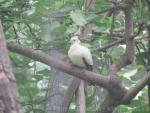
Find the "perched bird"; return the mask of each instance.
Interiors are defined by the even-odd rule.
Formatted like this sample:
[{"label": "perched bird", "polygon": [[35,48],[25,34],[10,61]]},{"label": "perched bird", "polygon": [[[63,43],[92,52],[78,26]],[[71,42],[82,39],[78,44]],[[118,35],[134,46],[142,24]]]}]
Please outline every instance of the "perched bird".
[{"label": "perched bird", "polygon": [[93,61],[91,53],[89,49],[81,44],[81,42],[78,37],[79,36],[74,36],[70,39],[70,43],[71,45],[69,50],[68,53],[69,58],[73,64],[79,67],[83,67],[90,71],[94,70],[93,69]]}]

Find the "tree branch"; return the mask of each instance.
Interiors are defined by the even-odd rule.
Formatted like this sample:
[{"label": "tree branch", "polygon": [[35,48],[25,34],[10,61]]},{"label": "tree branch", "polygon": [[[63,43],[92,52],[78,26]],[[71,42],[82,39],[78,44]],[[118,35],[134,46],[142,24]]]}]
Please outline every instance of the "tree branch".
[{"label": "tree branch", "polygon": [[129,5],[127,5],[124,11],[125,13],[125,35],[126,45],[126,49],[125,54],[120,58],[121,59],[117,61],[112,64],[109,71],[109,75],[114,75],[123,67],[124,67],[129,64],[132,63],[134,56],[134,39],[132,37],[133,32],[133,28],[132,13],[131,15],[132,9],[132,7],[129,3]]},{"label": "tree branch", "polygon": [[62,61],[52,57],[48,55],[43,53],[43,52],[32,49],[26,48],[20,45],[16,44],[8,43],[7,45],[8,49],[12,51],[23,55],[32,59],[36,60],[53,67],[67,73],[72,75],[81,79],[83,79],[87,81],[93,83],[91,84],[96,84],[101,86],[107,89],[109,89],[109,79],[106,77],[99,74],[97,74],[93,72],[88,71],[74,67],[69,64],[66,64],[66,63]]},{"label": "tree branch", "polygon": [[69,86],[67,91],[65,95],[62,103],[62,107],[60,113],[68,113],[69,107],[74,94],[75,94],[75,92],[79,86],[81,80],[75,77],[74,77],[70,85]]},{"label": "tree branch", "polygon": [[105,51],[109,48],[120,43],[124,41],[124,39],[122,38],[120,39],[118,39],[118,40],[108,44],[102,47],[97,49],[99,51]]},{"label": "tree branch", "polygon": [[[126,50],[124,55],[117,61],[112,64],[109,69],[109,75],[110,79],[113,79],[112,82],[114,79],[114,77],[118,71],[123,67],[124,67],[132,62],[134,55],[134,43],[133,38],[130,37],[132,37],[133,27],[133,23],[131,14],[132,12],[132,6],[129,2],[124,9],[125,17],[125,34],[126,46]],[[97,113],[112,113],[114,110],[119,104],[117,100],[115,99],[114,98],[112,95],[108,94],[105,99],[103,103],[96,112]],[[118,99],[124,98],[123,97],[125,93],[126,92],[122,92],[123,93],[120,93],[119,97]],[[114,88],[113,85],[112,88]],[[118,78],[117,75],[116,77]]]},{"label": "tree branch", "polygon": [[143,89],[150,81],[150,71],[147,76],[146,76],[138,83],[132,88],[128,91],[127,91],[122,100],[122,103],[125,104],[129,104],[132,99],[137,95],[139,91]]},{"label": "tree branch", "polygon": [[[126,39],[122,36],[124,35],[118,34],[112,34],[113,37],[121,37],[119,39],[108,44],[105,44],[103,47],[95,49],[99,51],[104,51],[105,53],[105,51],[113,46],[114,46],[120,43],[125,42]],[[139,23],[138,28],[138,32],[133,35],[132,35],[130,39],[133,39],[139,35],[144,28],[143,25],[143,23]],[[99,35],[104,34],[110,35],[110,33],[104,32],[94,32],[93,30],[93,34]]]},{"label": "tree branch", "polygon": [[107,11],[118,10],[124,10],[124,9],[126,5],[124,4],[121,4],[117,5],[113,7],[106,9],[105,9],[101,11],[96,12],[95,14],[99,14],[109,12]]}]

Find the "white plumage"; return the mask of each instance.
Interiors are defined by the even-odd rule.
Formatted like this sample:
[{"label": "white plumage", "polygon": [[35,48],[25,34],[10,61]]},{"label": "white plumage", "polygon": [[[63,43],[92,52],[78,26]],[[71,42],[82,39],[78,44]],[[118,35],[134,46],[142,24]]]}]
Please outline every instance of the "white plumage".
[{"label": "white plumage", "polygon": [[68,53],[69,58],[73,64],[80,67],[84,67],[88,69],[90,71],[92,71],[93,61],[92,56],[90,50],[86,47],[82,45],[81,44],[80,40],[79,40],[78,36],[75,36],[71,38],[70,41],[71,45],[69,50]]}]

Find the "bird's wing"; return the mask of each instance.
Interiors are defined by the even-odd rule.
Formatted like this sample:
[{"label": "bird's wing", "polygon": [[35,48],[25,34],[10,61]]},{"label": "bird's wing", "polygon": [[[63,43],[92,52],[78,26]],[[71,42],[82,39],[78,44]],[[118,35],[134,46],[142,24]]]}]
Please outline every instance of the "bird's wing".
[{"label": "bird's wing", "polygon": [[82,59],[83,61],[86,66],[87,70],[92,71],[93,69],[93,61],[92,56],[90,51],[87,47],[83,46],[83,51],[82,55],[83,53]]},{"label": "bird's wing", "polygon": [[93,71],[93,65],[88,64],[88,63],[84,57],[82,57],[82,59],[85,65],[87,70],[92,71]]}]

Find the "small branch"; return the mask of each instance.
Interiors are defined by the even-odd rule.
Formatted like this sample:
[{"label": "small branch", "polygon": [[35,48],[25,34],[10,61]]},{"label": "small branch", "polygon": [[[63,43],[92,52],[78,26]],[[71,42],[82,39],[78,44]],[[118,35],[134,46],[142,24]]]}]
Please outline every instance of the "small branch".
[{"label": "small branch", "polygon": [[111,34],[110,32],[104,32],[106,31],[102,32],[98,32],[92,31],[92,34],[96,35],[100,35],[105,34],[109,36],[112,35],[114,37],[118,37],[122,38],[124,36],[119,33],[115,33]]},{"label": "small branch", "polygon": [[115,29],[115,20],[116,12],[114,10],[112,17],[112,21],[110,31],[110,40],[112,38],[114,27]]},{"label": "small branch", "polygon": [[86,11],[90,10],[95,4],[96,2],[96,0],[88,0],[87,3],[86,7]]},{"label": "small branch", "polygon": [[[134,30],[137,26],[138,28],[138,32],[133,34],[131,37],[135,37],[139,35],[140,34],[142,30],[144,30],[145,27],[142,25],[144,25],[143,21],[141,24],[141,22],[137,24],[136,23],[132,23],[134,24]],[[115,34],[114,32],[112,35],[113,37],[117,37],[122,38],[124,37],[122,33],[124,33],[125,29],[121,27],[122,28],[118,28],[114,29]],[[109,32],[104,32],[106,31],[101,32],[97,32],[93,30],[92,33],[92,34],[96,35],[100,35],[105,34],[109,36],[110,36],[111,33]],[[119,34],[119,32],[120,32],[120,33]]]},{"label": "small branch", "polygon": [[123,9],[127,6],[124,4],[119,4],[121,5],[117,5],[107,9],[105,9],[101,11],[95,12],[95,14],[98,14],[105,13],[109,11],[116,10],[125,10]]},{"label": "small branch", "polygon": [[50,16],[53,18],[65,18],[70,16],[69,12],[68,14],[61,15],[59,16],[54,15],[56,14]]},{"label": "small branch", "polygon": [[[119,34],[113,34],[113,37],[115,35],[121,38],[116,41],[111,42],[113,43],[105,44],[106,45],[100,48],[95,49],[99,51],[104,51],[105,53],[105,51],[113,46],[114,46],[125,41],[125,38],[122,38],[124,37]],[[133,39],[139,35],[144,28],[143,25],[143,23],[139,24],[138,28],[139,26],[138,32],[133,35],[132,34],[130,39]],[[102,33],[98,32],[99,33],[95,32],[93,33],[98,34],[99,34],[99,35],[104,33],[107,34],[105,32],[100,32]],[[107,33],[108,34],[110,35],[111,34]]]},{"label": "small branch", "polygon": [[32,30],[31,26],[28,24],[26,24],[31,34],[36,38],[37,36],[36,35]]},{"label": "small branch", "polygon": [[19,45],[20,43],[18,34],[14,25],[13,24],[13,28],[16,38],[16,39],[18,43]]},{"label": "small branch", "polygon": [[132,88],[128,91],[127,91],[122,100],[122,103],[125,104],[129,104],[130,102],[139,92],[141,90],[150,82],[150,71],[147,76],[146,76],[138,83]]},{"label": "small branch", "polygon": [[15,27],[13,24],[13,28],[16,38],[17,39],[18,39],[18,35]]},{"label": "small branch", "polygon": [[99,51],[104,51],[105,53],[106,49],[107,49],[122,42],[124,41],[123,37],[122,39],[118,39],[118,40],[108,44],[102,47],[97,49]]},{"label": "small branch", "polygon": [[106,1],[109,2],[115,5],[119,4],[118,3],[117,1],[111,0]]},{"label": "small branch", "polygon": [[78,0],[77,3],[77,4],[80,10],[82,10],[82,6]]}]

